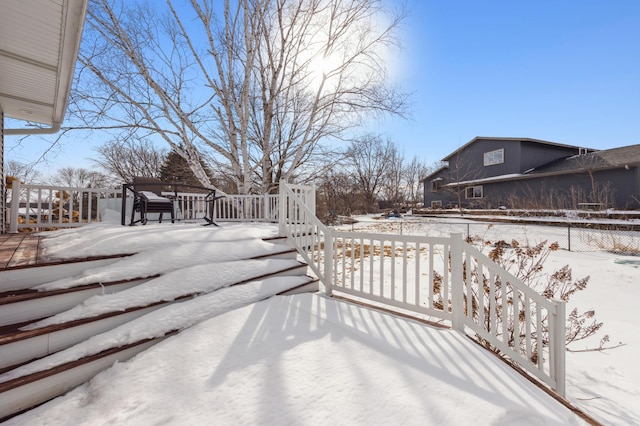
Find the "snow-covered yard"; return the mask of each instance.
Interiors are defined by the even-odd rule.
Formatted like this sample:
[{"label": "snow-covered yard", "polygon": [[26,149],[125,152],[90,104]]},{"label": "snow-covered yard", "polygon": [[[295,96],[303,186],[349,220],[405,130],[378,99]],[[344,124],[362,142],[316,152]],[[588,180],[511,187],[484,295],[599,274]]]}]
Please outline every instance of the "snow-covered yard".
[{"label": "snow-covered yard", "polygon": [[[204,299],[185,302],[177,314],[174,307],[140,319],[138,330],[165,321],[183,321],[188,328],[125,363],[118,363],[88,383],[40,407],[11,420],[7,424],[91,425],[96,424],[429,424],[583,424],[582,420],[461,334],[327,298],[320,294],[274,297],[264,301],[266,283],[257,282],[248,287],[240,286],[217,290]],[[597,318],[605,323],[601,335],[610,334],[612,344],[625,343],[615,350],[567,353],[567,399],[605,424],[640,424],[640,371],[634,362],[640,357],[640,338],[635,328],[638,323],[635,305],[640,298],[638,258],[602,252],[577,253],[559,250],[551,254],[547,266],[550,272],[569,263],[575,278],[591,275],[588,288],[569,301],[583,310],[595,308]],[[56,249],[60,253],[108,254],[121,251],[138,252],[140,261],[162,258],[162,268],[184,268],[181,246],[190,259],[198,253],[197,243],[206,243],[234,258],[233,240],[275,234],[275,226],[224,225],[220,228],[205,228],[188,225],[161,224],[130,228],[105,223],[56,233]],[[407,220],[403,231],[438,236],[451,231],[437,225],[437,219]],[[395,221],[375,221],[362,218],[353,228],[377,232],[396,225]],[[530,242],[553,238],[554,229],[523,230]],[[91,271],[86,274],[106,280],[121,269]],[[202,320],[194,324],[187,313],[202,314]],[[579,350],[598,343],[598,338],[570,350]],[[198,267],[212,254],[201,252]],[[185,274],[171,273],[177,285]],[[500,235],[504,240],[518,236]],[[74,284],[57,282],[54,286]]]},{"label": "snow-covered yard", "polygon": [[[640,424],[640,368],[636,363],[640,356],[640,333],[636,330],[640,322],[637,303],[640,299],[640,256],[621,255],[605,251],[571,252],[564,250],[551,252],[544,269],[550,273],[566,265],[571,267],[574,280],[587,276],[591,277],[586,289],[573,295],[568,304],[567,312],[576,307],[582,311],[593,309],[597,320],[604,323],[600,332],[589,340],[570,345],[567,355],[567,398],[574,404],[605,424],[629,425]],[[472,236],[479,236],[491,241],[515,239],[533,244],[543,241],[552,242],[566,236],[564,228],[534,225],[505,226],[485,225],[462,218],[406,218],[402,220],[381,220],[370,217],[358,217],[359,223],[340,227],[349,230],[371,232],[397,232],[401,229],[406,234],[437,236],[444,236],[452,232],[466,232],[466,223],[472,223]],[[580,351],[598,346],[600,338],[606,335],[610,336],[610,341],[606,346],[624,345],[615,349],[600,351]]]}]

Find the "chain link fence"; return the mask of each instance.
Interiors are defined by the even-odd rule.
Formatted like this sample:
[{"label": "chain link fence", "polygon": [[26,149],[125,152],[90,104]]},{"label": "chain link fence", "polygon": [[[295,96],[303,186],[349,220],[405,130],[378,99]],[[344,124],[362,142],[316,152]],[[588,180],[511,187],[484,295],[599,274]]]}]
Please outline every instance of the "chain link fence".
[{"label": "chain link fence", "polygon": [[630,224],[597,222],[585,223],[510,223],[491,221],[462,220],[456,221],[433,217],[406,217],[398,220],[379,220],[363,221],[340,226],[338,228],[359,231],[403,234],[410,235],[446,236],[452,233],[462,233],[465,237],[477,241],[494,242],[502,240],[509,242],[515,240],[523,244],[536,244],[544,240],[549,244],[557,242],[561,249],[577,252],[609,251],[621,254],[640,255],[640,225]]}]

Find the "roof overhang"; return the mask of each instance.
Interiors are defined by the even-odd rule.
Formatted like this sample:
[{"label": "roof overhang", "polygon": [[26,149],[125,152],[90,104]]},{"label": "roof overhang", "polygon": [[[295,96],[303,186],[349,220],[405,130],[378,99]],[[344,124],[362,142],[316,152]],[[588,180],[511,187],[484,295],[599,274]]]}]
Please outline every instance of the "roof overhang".
[{"label": "roof overhang", "polygon": [[[3,0],[0,4],[0,109],[6,117],[52,126],[48,129],[42,129],[41,133],[58,131],[63,121],[74,74],[86,12],[89,0],[28,1],[22,0]],[[20,129],[5,129],[5,134],[17,134],[34,133],[31,127]]]}]

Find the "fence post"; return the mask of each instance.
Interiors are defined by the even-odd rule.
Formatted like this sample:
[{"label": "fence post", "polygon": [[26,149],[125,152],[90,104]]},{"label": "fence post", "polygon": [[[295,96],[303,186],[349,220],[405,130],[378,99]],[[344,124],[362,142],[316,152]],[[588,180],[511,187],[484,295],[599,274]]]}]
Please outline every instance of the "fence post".
[{"label": "fence post", "polygon": [[452,308],[452,325],[453,329],[461,331],[464,329],[464,314],[463,295],[464,291],[463,256],[463,235],[460,233],[454,233],[450,235],[450,251],[449,251],[451,266],[451,278]]},{"label": "fence post", "polygon": [[333,229],[330,227],[326,227],[326,230],[324,234],[323,258],[324,264],[324,279],[325,291],[327,296],[332,296],[333,274]]},{"label": "fence post", "polygon": [[553,322],[550,326],[550,331],[553,332],[553,337],[551,340],[552,347],[550,350],[553,360],[551,364],[551,370],[552,377],[555,381],[556,385],[555,390],[558,394],[564,397],[565,395],[566,359],[566,333],[565,329],[566,313],[566,304],[563,300],[553,299],[552,302],[555,308],[555,312],[551,319]]},{"label": "fence post", "polygon": [[[18,218],[19,214],[20,194],[20,188],[21,182],[17,179],[12,180],[12,193],[10,215],[10,220],[9,233],[18,233]],[[28,199],[25,204],[26,206],[26,216],[28,222],[30,204]]]},{"label": "fence post", "polygon": [[571,226],[572,225],[568,224],[568,251],[571,251]]}]

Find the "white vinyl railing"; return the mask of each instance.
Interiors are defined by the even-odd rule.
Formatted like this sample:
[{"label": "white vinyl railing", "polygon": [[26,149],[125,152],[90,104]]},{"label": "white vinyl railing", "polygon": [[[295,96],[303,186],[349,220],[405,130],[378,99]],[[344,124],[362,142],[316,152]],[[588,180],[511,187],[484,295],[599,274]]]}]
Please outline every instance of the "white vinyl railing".
[{"label": "white vinyl railing", "polygon": [[453,282],[462,283],[453,287],[453,305],[455,328],[466,327],[474,333],[479,341],[487,347],[508,357],[531,374],[557,391],[562,396],[565,392],[565,302],[557,299],[547,299],[497,264],[475,247],[462,240],[462,234],[452,243],[451,270],[456,272],[452,277]]},{"label": "white vinyl railing", "polygon": [[292,185],[280,182],[279,221],[280,235],[286,235],[312,270],[325,285],[327,293],[331,295],[332,272],[330,263],[324,260],[332,258],[331,246],[326,245],[326,241],[332,241],[331,229],[322,224],[315,214],[315,189],[308,187]]},{"label": "white vinyl railing", "polygon": [[265,194],[263,195],[227,195],[223,198],[216,199],[213,211],[214,220],[233,222],[258,221],[269,222],[278,222],[278,206],[279,194]]},{"label": "white vinyl railing", "polygon": [[19,181],[13,180],[8,202],[9,208],[9,232],[15,233],[20,229],[42,229],[76,227],[101,220],[100,200],[114,200],[121,197],[121,191],[116,189],[84,188],[79,188],[56,186],[34,185],[23,185]]},{"label": "white vinyl railing", "polygon": [[280,230],[291,240],[305,260],[322,281],[328,294],[340,293],[381,305],[424,315],[451,322],[453,328],[471,335],[488,349],[507,357],[561,395],[565,394],[565,309],[563,301],[547,300],[464,240],[461,234],[453,234],[448,238],[360,233],[337,231],[320,223],[314,213],[290,185],[280,183]]},{"label": "white vinyl railing", "polygon": [[447,320],[452,320],[451,303],[452,282],[449,260],[452,241],[448,238],[347,232],[334,231],[332,244],[333,256],[332,267],[334,279],[333,290],[414,312]]},{"label": "white vinyl railing", "polygon": [[163,194],[177,197],[175,202],[176,212],[176,217],[180,219],[197,219],[210,216],[214,221],[229,222],[278,222],[278,194],[252,195],[227,195],[214,201],[212,206],[207,194],[180,192],[163,192]]},{"label": "white vinyl railing", "polygon": [[[100,188],[78,188],[42,185],[26,185],[14,180],[8,197],[9,213],[8,217],[9,232],[14,233],[27,229],[38,230],[75,227],[102,220],[103,213],[108,209],[118,212],[125,211],[123,218],[130,218],[133,196],[131,192],[124,191],[125,207],[122,211],[123,193],[122,189]],[[207,217],[217,221],[237,222],[248,221],[277,222],[279,209],[279,194],[251,195],[229,195],[215,200],[213,205],[205,193],[169,192],[166,194],[175,197],[176,218],[183,220],[195,220]]]}]

